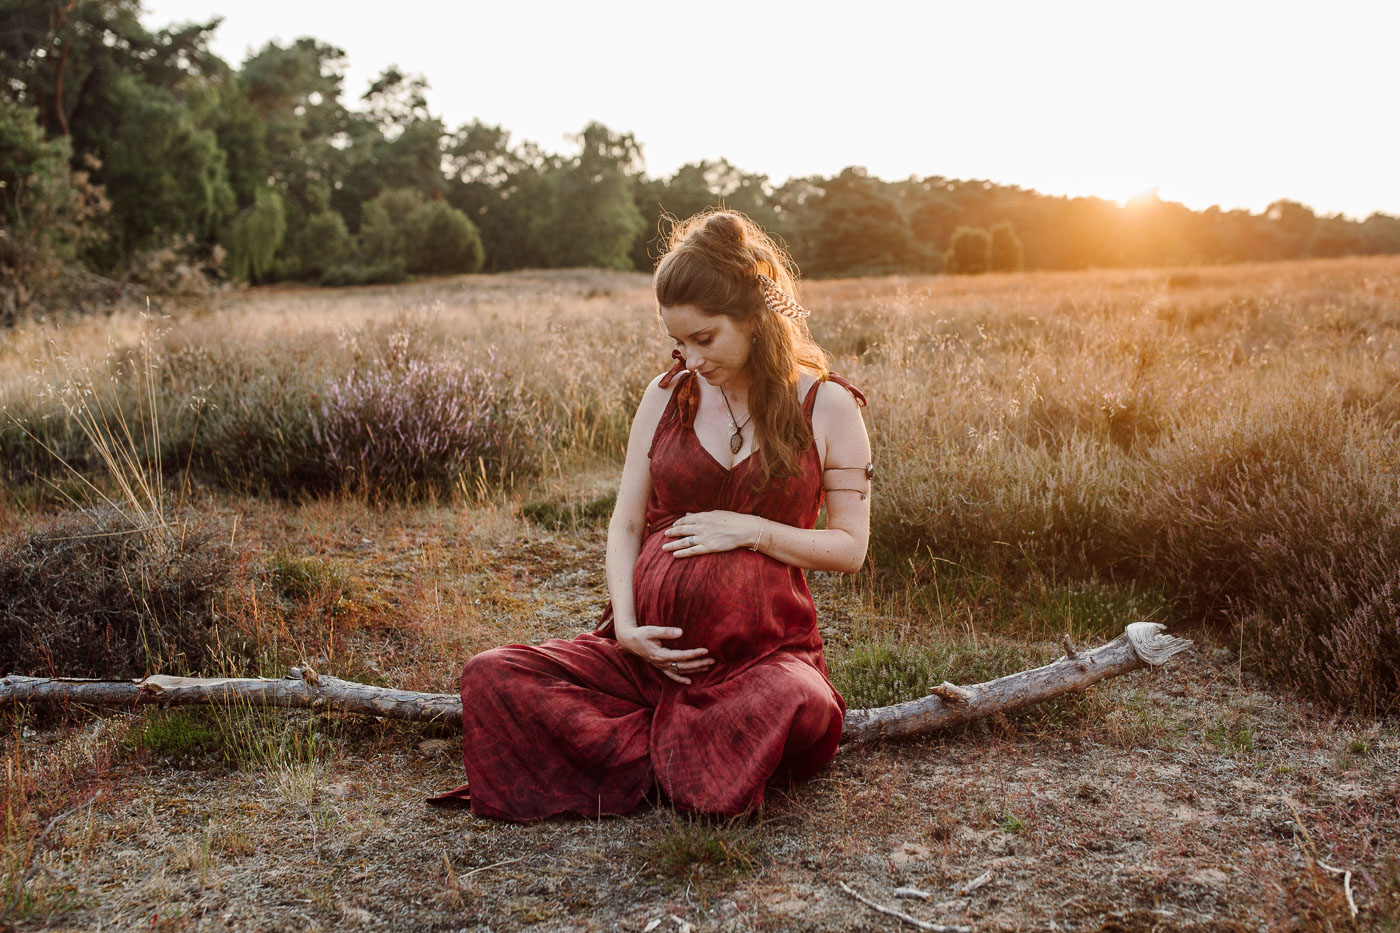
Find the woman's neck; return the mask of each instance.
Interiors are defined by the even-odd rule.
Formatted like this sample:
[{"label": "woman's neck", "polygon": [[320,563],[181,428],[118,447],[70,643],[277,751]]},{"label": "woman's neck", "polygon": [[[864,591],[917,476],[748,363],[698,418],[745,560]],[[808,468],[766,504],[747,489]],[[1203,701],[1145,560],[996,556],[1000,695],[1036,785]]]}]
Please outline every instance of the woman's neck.
[{"label": "woman's neck", "polygon": [[715,387],[721,389],[732,404],[746,401],[752,385],[752,377],[747,373],[735,374],[735,376],[721,385]]}]

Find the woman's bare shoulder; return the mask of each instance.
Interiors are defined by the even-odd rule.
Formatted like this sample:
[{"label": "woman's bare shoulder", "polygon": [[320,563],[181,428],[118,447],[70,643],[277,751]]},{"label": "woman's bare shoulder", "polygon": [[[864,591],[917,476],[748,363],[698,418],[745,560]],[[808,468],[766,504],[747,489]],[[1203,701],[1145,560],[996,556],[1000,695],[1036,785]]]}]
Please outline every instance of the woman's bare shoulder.
[{"label": "woman's bare shoulder", "polygon": [[692,378],[692,374],[687,370],[682,370],[674,373],[670,371],[660,373],[649,382],[643,394],[643,402],[649,397],[667,397],[671,394],[687,379]]},{"label": "woman's bare shoulder", "polygon": [[834,416],[843,417],[855,412],[858,417],[860,404],[850,390],[835,380],[823,380],[817,392],[813,414],[813,418]]},{"label": "woman's bare shoulder", "polygon": [[668,381],[669,372],[664,372],[658,375],[649,382],[638,405],[638,418],[646,416],[659,420],[669,398],[683,381],[691,377],[688,372],[683,371]]}]

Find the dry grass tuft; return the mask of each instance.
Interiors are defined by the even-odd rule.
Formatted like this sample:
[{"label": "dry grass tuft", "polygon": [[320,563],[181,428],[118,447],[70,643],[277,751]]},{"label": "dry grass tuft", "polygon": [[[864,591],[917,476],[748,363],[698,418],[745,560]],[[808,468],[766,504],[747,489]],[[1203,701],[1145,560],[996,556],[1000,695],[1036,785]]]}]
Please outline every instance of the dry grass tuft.
[{"label": "dry grass tuft", "polygon": [[121,510],[105,507],[62,517],[36,530],[0,542],[0,669],[37,676],[137,677],[152,673],[185,673],[208,670],[234,650],[221,626],[221,600],[239,564],[219,530],[195,515],[168,525],[144,525]]}]

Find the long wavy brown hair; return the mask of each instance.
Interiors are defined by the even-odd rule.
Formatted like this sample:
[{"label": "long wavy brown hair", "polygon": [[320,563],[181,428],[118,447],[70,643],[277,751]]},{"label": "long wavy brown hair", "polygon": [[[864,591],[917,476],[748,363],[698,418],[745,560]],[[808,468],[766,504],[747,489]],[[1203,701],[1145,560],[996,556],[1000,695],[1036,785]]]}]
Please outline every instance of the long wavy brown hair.
[{"label": "long wavy brown hair", "polygon": [[785,251],[747,216],[732,210],[710,210],[675,223],[668,238],[667,250],[656,267],[653,281],[659,309],[689,306],[709,314],[721,314],[752,326],[755,339],[747,365],[752,379],[747,403],[756,429],[757,485],[764,486],[773,478],[797,475],[800,457],[814,440],[795,390],[803,368],[824,380],[829,371],[829,356],[814,342],[805,323],[788,318],[767,309],[758,275],[766,275],[796,301],[796,268]]}]

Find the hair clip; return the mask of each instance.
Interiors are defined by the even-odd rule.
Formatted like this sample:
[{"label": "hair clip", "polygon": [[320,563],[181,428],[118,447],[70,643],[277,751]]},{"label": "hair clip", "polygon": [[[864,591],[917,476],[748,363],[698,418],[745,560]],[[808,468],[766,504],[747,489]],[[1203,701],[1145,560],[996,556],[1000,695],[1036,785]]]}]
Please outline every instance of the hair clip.
[{"label": "hair clip", "polygon": [[767,275],[760,273],[757,277],[764,295],[764,301],[769,310],[795,321],[800,321],[809,316],[810,312],[803,308],[790,297]]}]

